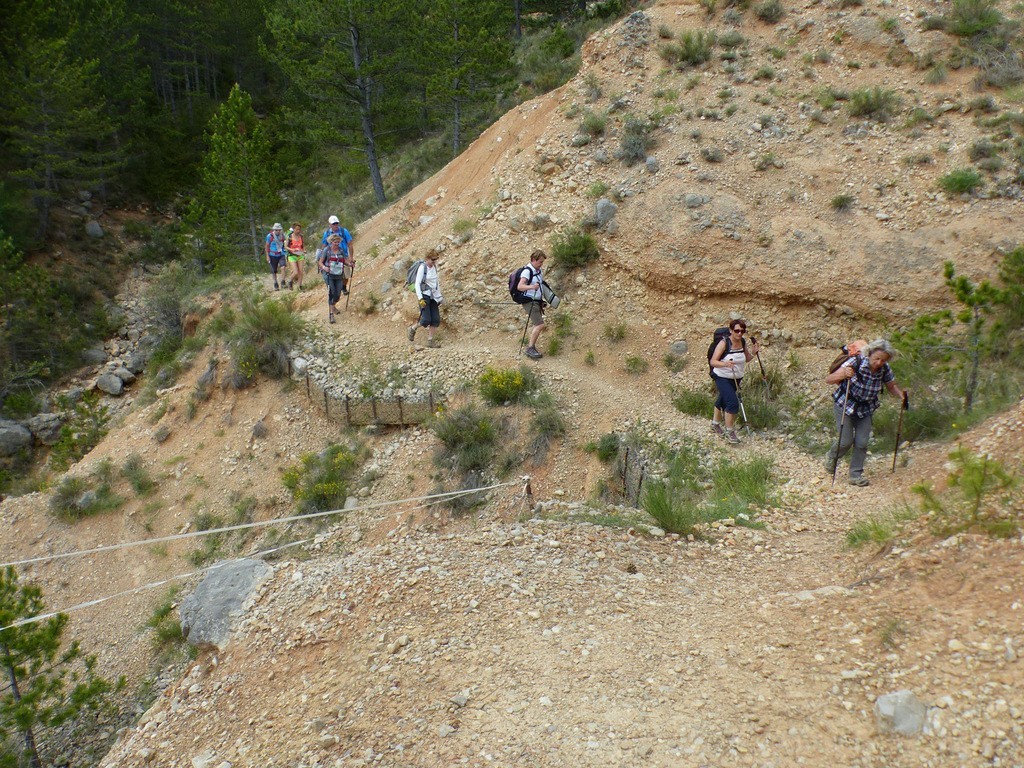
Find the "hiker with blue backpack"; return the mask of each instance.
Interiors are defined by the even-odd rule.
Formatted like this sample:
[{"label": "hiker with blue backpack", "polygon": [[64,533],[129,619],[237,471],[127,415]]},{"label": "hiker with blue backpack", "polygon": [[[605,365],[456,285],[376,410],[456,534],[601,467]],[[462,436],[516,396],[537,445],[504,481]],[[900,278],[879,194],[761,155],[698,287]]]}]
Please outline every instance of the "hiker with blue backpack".
[{"label": "hiker with blue backpack", "polygon": [[907,407],[907,391],[897,384],[888,362],[895,356],[895,350],[886,339],[876,339],[862,349],[834,362],[825,380],[827,384],[838,385],[833,395],[837,432],[837,438],[830,447],[824,462],[826,469],[833,474],[833,481],[839,459],[852,449],[849,473],[849,484],[856,486],[869,486],[869,481],[863,474],[872,427],[873,414],[880,406],[879,397],[883,387],[902,401],[903,408]]},{"label": "hiker with blue backpack", "polygon": [[419,320],[407,329],[407,336],[410,342],[414,342],[417,330],[420,326],[427,328],[428,338],[427,346],[433,348],[439,346],[434,339],[434,333],[440,323],[439,305],[443,302],[437,269],[438,257],[436,250],[432,249],[421,260],[415,262],[409,270],[411,277],[406,283],[415,289],[420,311]]},{"label": "hiker with blue backpack", "polygon": [[758,342],[754,339],[748,347],[744,335],[747,329],[746,321],[739,319],[732,319],[727,328],[718,329],[715,333],[709,353],[709,371],[718,391],[718,396],[714,404],[714,412],[711,426],[714,433],[723,437],[733,445],[740,442],[735,429],[735,421],[741,406],[739,390],[745,370],[745,364],[753,359],[759,352]]},{"label": "hiker with blue backpack", "polygon": [[[286,252],[286,244],[281,223],[275,223],[270,233],[268,233],[265,239],[265,250],[267,261],[271,268],[275,290],[279,290],[278,272],[284,263]],[[286,278],[283,274],[282,281]]]}]

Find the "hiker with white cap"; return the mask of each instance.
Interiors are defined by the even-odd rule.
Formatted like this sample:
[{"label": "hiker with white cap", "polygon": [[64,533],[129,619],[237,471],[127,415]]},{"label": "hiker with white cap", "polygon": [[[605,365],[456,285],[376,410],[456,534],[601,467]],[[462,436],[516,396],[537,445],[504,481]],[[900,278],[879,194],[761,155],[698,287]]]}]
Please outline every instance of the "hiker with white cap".
[{"label": "hiker with white cap", "polygon": [[265,251],[267,260],[270,265],[273,277],[274,285],[274,290],[279,290],[278,273],[279,269],[284,262],[286,255],[284,234],[282,225],[279,223],[275,223],[271,231],[265,238]]}]

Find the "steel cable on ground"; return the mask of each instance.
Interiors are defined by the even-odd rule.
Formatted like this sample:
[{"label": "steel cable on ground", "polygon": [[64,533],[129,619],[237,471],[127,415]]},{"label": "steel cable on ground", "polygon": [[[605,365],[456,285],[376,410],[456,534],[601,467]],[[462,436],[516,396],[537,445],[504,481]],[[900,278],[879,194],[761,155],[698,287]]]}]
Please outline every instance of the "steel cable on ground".
[{"label": "steel cable on ground", "polygon": [[494,484],[484,487],[381,502],[345,509],[339,509],[240,524],[153,538],[97,547],[89,549],[36,557],[0,563],[0,568],[41,563],[136,547],[259,527],[265,527],[285,523],[312,519],[351,512],[369,510],[406,503],[455,498],[460,496],[478,493],[519,484],[523,479],[510,482]]},{"label": "steel cable on ground", "polygon": [[[141,585],[131,589],[87,601],[59,610],[53,611],[22,619],[0,628],[0,633],[10,629],[46,620],[62,614],[66,614],[98,605],[113,599],[166,585],[172,582],[185,579],[223,567],[232,561],[222,561],[211,566],[186,573],[174,575],[161,580]],[[315,537],[288,543],[277,547],[245,555],[246,558],[262,557],[275,552],[313,541]]]},{"label": "steel cable on ground", "polygon": [[[43,621],[61,614],[65,614],[92,607],[117,598],[158,587],[217,569],[226,565],[230,561],[224,561],[211,566],[186,573],[172,576],[113,594],[97,598],[62,609],[22,619],[0,628],[0,633],[13,628]],[[483,488],[471,489],[379,503],[374,505],[346,510],[335,510],[311,515],[315,517],[358,509],[368,509],[410,501],[420,501],[461,496],[513,485],[520,481],[496,484]],[[313,541],[315,536],[269,549],[245,555],[246,558],[256,558]],[[195,533],[206,534],[239,529],[239,527],[253,527],[250,524]],[[68,556],[89,554],[95,551],[110,551],[110,547],[65,554]],[[151,543],[159,540],[152,539],[139,542],[127,543],[131,545]],[[280,520],[307,519],[312,516],[296,516]],[[0,567],[5,567],[18,563],[10,563]],[[275,521],[262,521],[267,524]]]}]

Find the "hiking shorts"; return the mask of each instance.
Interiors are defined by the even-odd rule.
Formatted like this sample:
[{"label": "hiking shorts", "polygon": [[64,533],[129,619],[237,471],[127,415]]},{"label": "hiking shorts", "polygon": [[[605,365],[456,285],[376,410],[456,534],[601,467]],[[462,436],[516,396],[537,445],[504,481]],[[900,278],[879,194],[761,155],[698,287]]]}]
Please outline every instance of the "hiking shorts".
[{"label": "hiking shorts", "polygon": [[295,263],[299,262],[301,257],[298,255],[289,253],[287,256],[287,261],[291,263]]},{"label": "hiking shorts", "polygon": [[534,327],[545,324],[544,323],[542,304],[538,301],[533,301],[523,305],[524,309],[528,316],[528,323]]},{"label": "hiking shorts", "polygon": [[734,414],[739,413],[739,401],[737,393],[736,380],[714,376],[715,383],[719,393],[718,397],[714,403],[714,407],[727,413]]},{"label": "hiking shorts", "polygon": [[269,257],[270,265],[272,272],[276,275],[284,260],[283,255],[277,255],[271,254]]},{"label": "hiking shorts", "polygon": [[440,315],[438,302],[431,298],[426,298],[427,303],[426,306],[421,308],[420,313],[419,325],[423,327],[432,326],[436,328],[440,323]]}]

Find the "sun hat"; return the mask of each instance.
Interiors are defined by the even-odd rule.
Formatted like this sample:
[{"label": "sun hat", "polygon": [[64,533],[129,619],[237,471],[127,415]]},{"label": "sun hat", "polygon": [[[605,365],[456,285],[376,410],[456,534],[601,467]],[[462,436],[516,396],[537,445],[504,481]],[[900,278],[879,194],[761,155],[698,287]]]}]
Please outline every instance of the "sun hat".
[{"label": "sun hat", "polygon": [[338,217],[334,215],[333,215],[329,217],[328,223],[331,224],[336,224],[340,223]]},{"label": "sun hat", "polygon": [[273,230],[282,230],[283,228],[281,224],[276,222],[273,226]]}]

